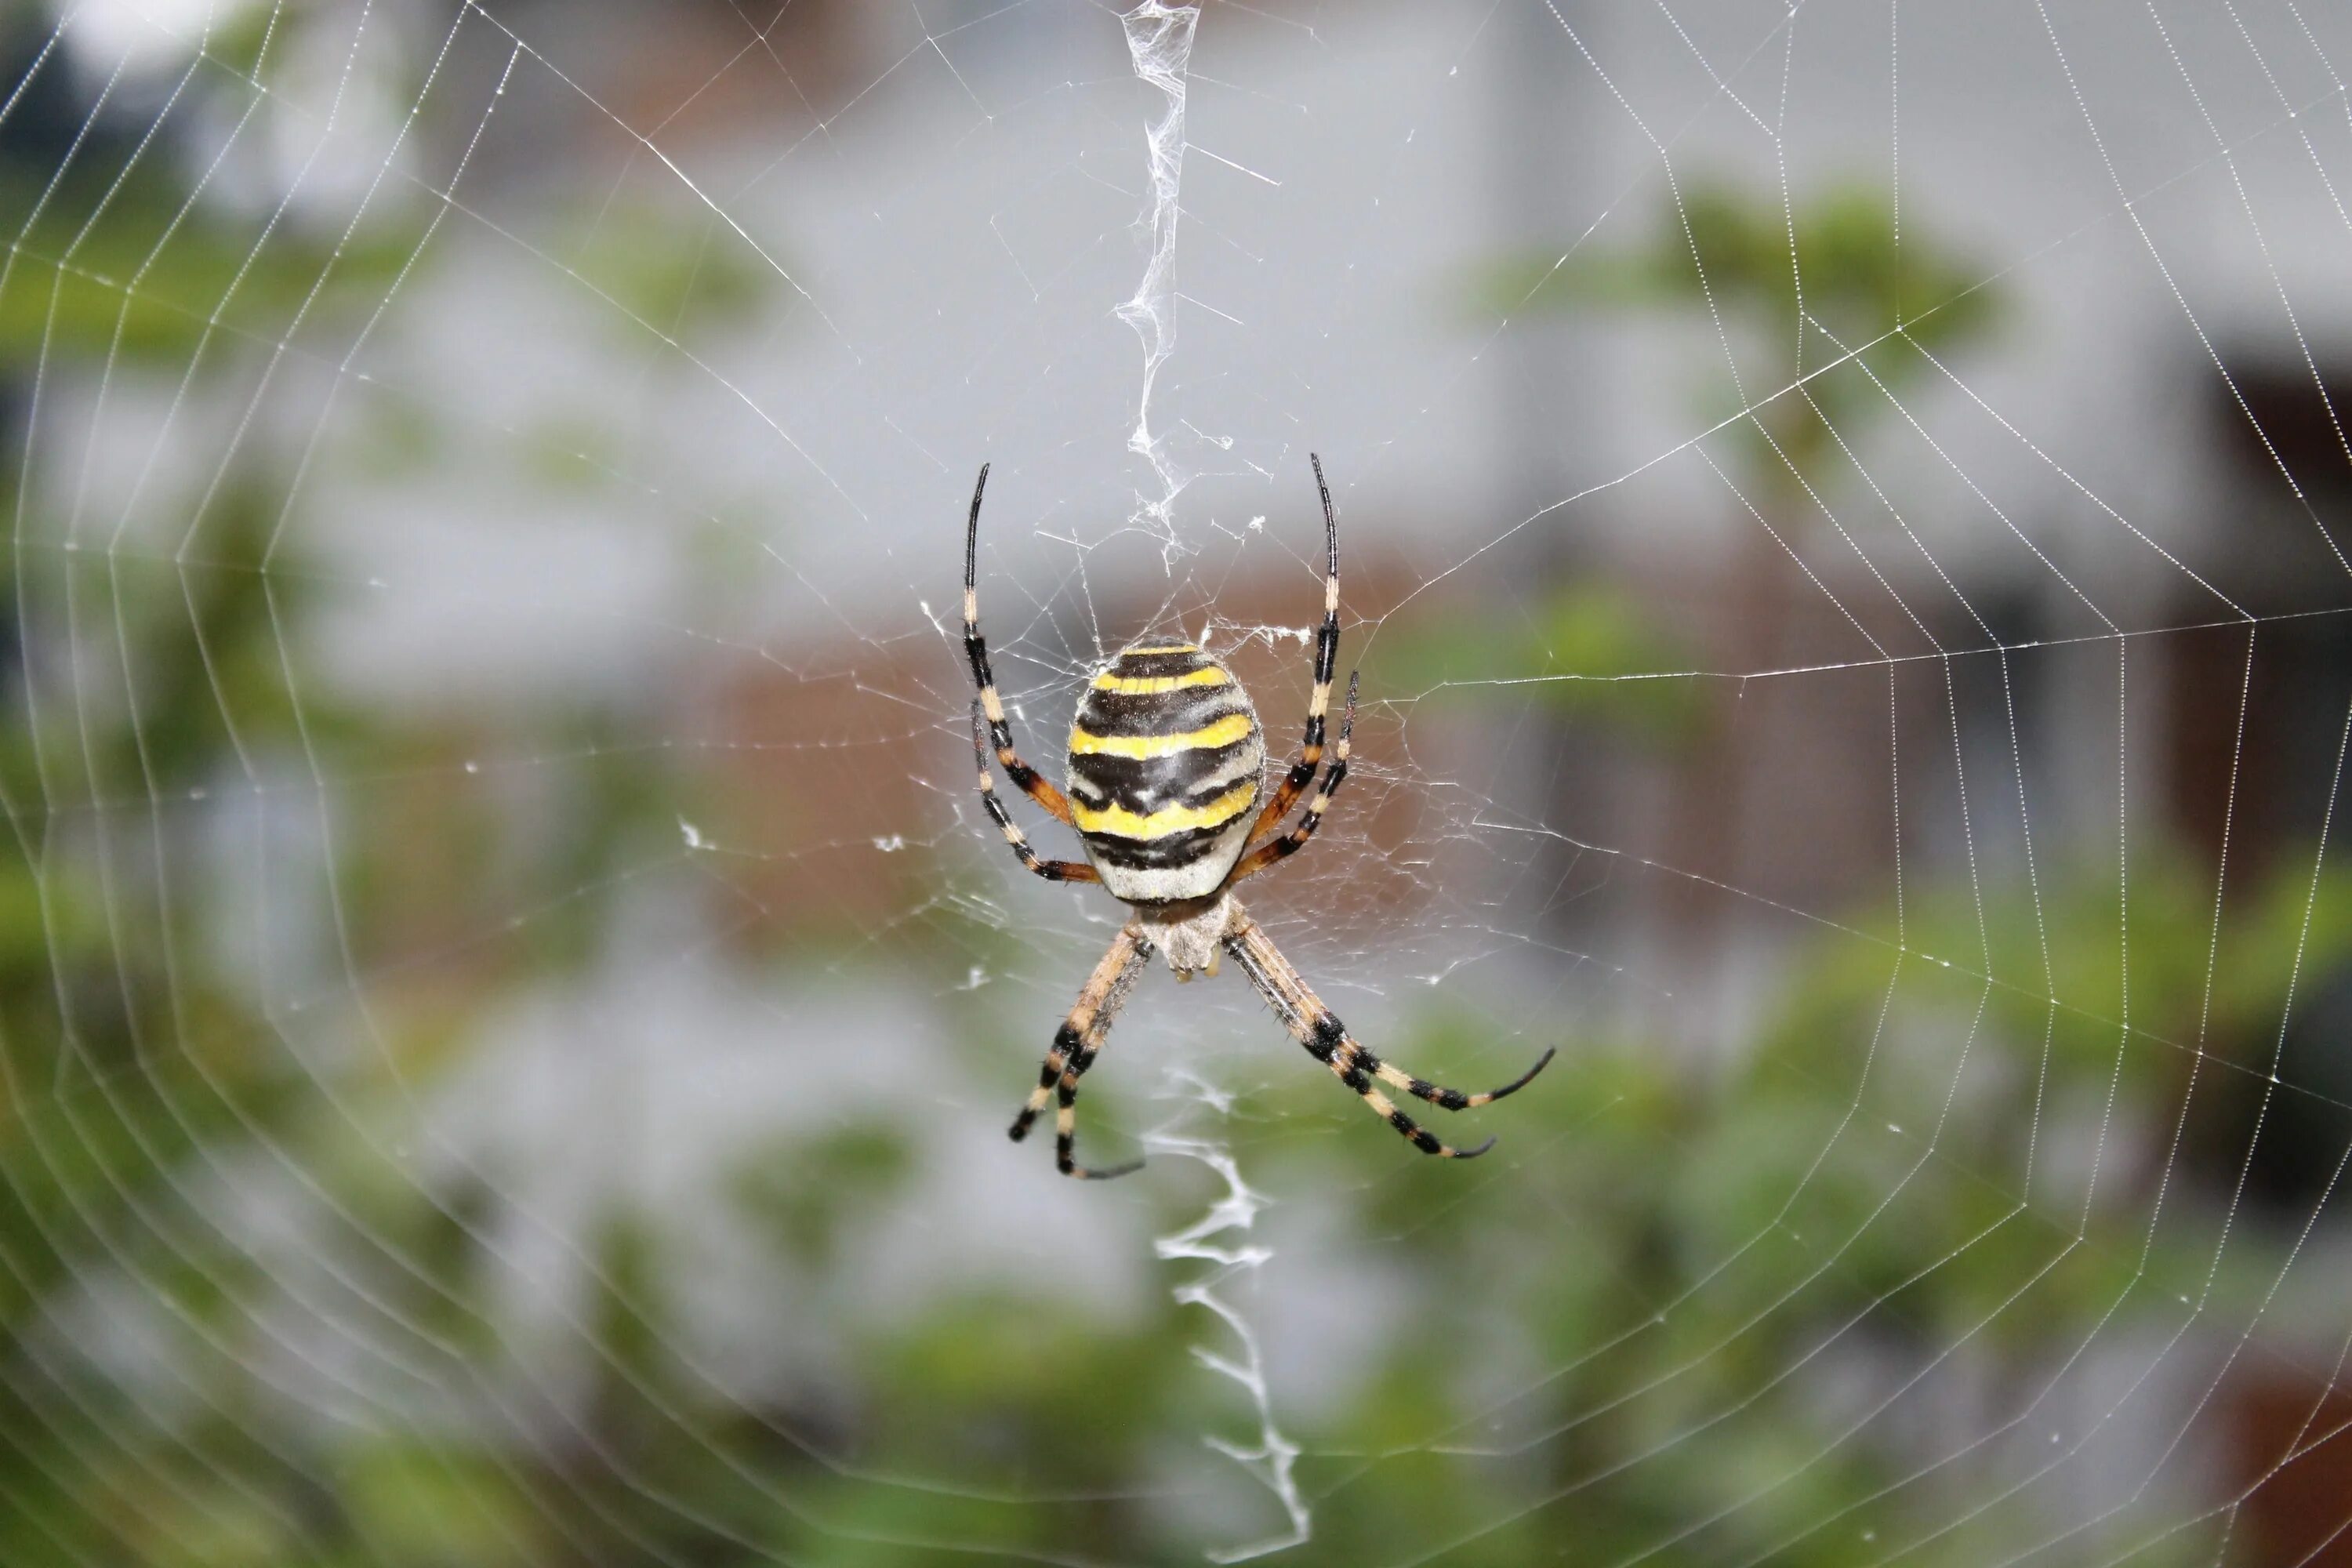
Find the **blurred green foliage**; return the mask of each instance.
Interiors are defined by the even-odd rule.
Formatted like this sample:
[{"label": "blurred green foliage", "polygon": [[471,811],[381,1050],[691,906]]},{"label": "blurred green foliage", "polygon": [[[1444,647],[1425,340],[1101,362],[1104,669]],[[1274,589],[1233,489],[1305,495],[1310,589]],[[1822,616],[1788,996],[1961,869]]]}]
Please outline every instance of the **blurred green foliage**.
[{"label": "blurred green foliage", "polygon": [[[1843,445],[1887,416],[1907,385],[1935,370],[1932,359],[1983,339],[2001,320],[2002,300],[1983,269],[1926,231],[1916,215],[1900,226],[1885,189],[1863,184],[1833,188],[1790,209],[1772,192],[1752,192],[1728,180],[1701,176],[1684,182],[1677,201],[1660,204],[1649,234],[1622,248],[1504,258],[1490,268],[1478,289],[1481,303],[1502,313],[1610,313],[1664,310],[1709,325],[1722,341],[1697,361],[1706,372],[1698,409],[1708,421],[1734,420],[1745,493],[1769,517],[1789,510],[1843,462]],[[1722,371],[1727,352],[1739,371],[1737,384]]]},{"label": "blurred green foliage", "polygon": [[[1633,313],[1669,313],[1719,334],[1694,395],[1698,416],[1709,425],[1725,422],[1740,493],[1777,526],[1801,525],[1852,463],[1854,444],[1897,410],[1896,399],[1950,353],[1983,341],[2001,321],[2001,297],[1974,264],[1913,223],[1898,246],[1893,205],[1881,188],[1860,184],[1832,189],[1787,213],[1775,196],[1702,175],[1683,184],[1678,200],[1660,204],[1649,233],[1620,247],[1503,257],[1486,266],[1473,286],[1480,308],[1508,316],[1557,315],[1615,321]],[[1567,576],[1525,616],[1473,616],[1437,601],[1391,626],[1382,672],[1391,684],[1418,696],[1441,687],[1459,700],[1533,691],[1549,706],[1660,748],[1691,743],[1707,706],[1685,679],[1652,678],[1693,668],[1701,656],[1631,589],[1583,573]],[[1725,353],[1738,368],[1738,379],[1721,374]]]},{"label": "blurred green foliage", "polygon": [[630,348],[641,344],[641,323],[676,341],[691,342],[739,325],[782,276],[752,257],[715,214],[683,222],[673,213],[605,210],[593,230],[564,247],[565,264],[584,285],[609,300],[629,319],[617,324]]},{"label": "blurred green foliage", "polygon": [[1687,738],[1696,708],[1692,686],[1679,672],[1689,668],[1690,650],[1629,589],[1603,581],[1583,577],[1538,596],[1532,617],[1466,616],[1442,608],[1404,612],[1385,625],[1380,668],[1383,683],[1416,701],[1442,695],[1449,703],[1480,705],[1484,700],[1536,698],[1563,714],[1603,722],[1650,744],[1669,748]]},{"label": "blurred green foliage", "polygon": [[340,318],[339,304],[381,300],[409,249],[405,235],[373,230],[338,253],[326,241],[269,237],[262,218],[229,218],[189,202],[187,193],[163,177],[136,170],[118,184],[83,176],[57,190],[0,164],[0,232],[23,236],[11,253],[9,285],[0,291],[0,373],[21,373],[48,358],[89,356],[124,366],[184,367],[199,345],[223,337],[222,353],[284,341],[307,302],[310,317]]}]

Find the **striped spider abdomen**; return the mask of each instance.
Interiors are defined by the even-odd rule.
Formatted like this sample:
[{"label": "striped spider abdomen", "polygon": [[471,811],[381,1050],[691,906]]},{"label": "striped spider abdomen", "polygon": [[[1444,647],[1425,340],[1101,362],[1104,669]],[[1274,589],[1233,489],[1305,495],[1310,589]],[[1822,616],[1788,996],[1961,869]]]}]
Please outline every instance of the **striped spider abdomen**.
[{"label": "striped spider abdomen", "polygon": [[1247,693],[1219,661],[1190,643],[1145,642],[1123,650],[1092,678],[1071,731],[1066,768],[1071,807],[1087,858],[1111,895],[1134,904],[1162,904],[1207,898],[1222,887],[1245,847],[1257,815],[1265,755],[1262,731]]}]

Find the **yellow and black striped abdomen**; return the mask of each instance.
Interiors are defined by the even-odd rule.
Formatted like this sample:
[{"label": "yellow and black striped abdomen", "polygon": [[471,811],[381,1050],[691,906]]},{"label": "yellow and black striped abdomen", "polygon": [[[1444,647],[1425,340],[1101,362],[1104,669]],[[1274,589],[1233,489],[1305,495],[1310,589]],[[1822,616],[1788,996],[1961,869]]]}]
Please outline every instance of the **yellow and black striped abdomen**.
[{"label": "yellow and black striped abdomen", "polygon": [[1160,643],[1128,647],[1094,677],[1077,712],[1067,756],[1068,795],[1087,856],[1112,895],[1134,903],[1161,903],[1205,897],[1222,883],[1244,848],[1258,804],[1265,750],[1255,710],[1245,692],[1221,664],[1192,645]]}]

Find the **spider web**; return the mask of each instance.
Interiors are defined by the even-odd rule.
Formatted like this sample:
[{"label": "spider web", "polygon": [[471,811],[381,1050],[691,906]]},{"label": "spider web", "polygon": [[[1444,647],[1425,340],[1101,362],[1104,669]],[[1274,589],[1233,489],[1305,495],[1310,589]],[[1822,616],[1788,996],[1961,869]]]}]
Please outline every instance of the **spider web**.
[{"label": "spider web", "polygon": [[[1896,0],[1511,0],[1465,7],[457,4],[100,0],[0,19],[0,495],[11,520],[0,790],[0,1559],[11,1563],[1137,1562],[2322,1564],[2352,1561],[2352,905],[2338,806],[2352,718],[2345,354],[2352,346],[2352,21],[2305,0],[1927,6]],[[1020,874],[973,796],[956,614],[958,530],[984,459],[980,605],[1020,744],[1047,773],[1087,674],[1135,637],[1181,632],[1233,663],[1280,749],[1303,717],[1321,563],[1310,448],[1332,475],[1345,555],[1343,665],[1364,675],[1351,776],[1315,844],[1246,891],[1253,913],[1371,1049],[1475,1090],[1562,1047],[1528,1091],[1466,1120],[1501,1142],[1474,1165],[1422,1161],[1284,1037],[1237,978],[1141,986],[1079,1102],[1087,1158],[1151,1157],[1122,1184],[1077,1185],[1001,1132],[1120,909]],[[1076,850],[1014,797],[1041,853]]]}]

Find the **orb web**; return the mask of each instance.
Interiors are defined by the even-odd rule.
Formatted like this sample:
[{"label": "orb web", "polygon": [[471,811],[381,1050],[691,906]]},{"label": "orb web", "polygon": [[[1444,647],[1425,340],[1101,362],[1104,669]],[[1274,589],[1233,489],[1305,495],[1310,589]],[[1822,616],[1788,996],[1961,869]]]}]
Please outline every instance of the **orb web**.
[{"label": "orb web", "polygon": [[[2352,26],[2308,4],[1634,0],[1402,8],[271,4],[92,0],[0,21],[0,497],[10,521],[0,764],[0,1558],[12,1563],[856,1561],[2332,1563],[2352,1553],[2344,1165],[2352,1151],[2352,946],[2339,807],[2352,703],[2346,645]],[[1022,874],[971,790],[955,558],[973,473],[992,463],[979,599],[1020,747],[1050,774],[1083,682],[1136,637],[1180,632],[1234,665],[1279,749],[1297,743],[1322,590],[1312,449],[1331,474],[1345,562],[1343,665],[1364,678],[1351,773],[1326,828],[1248,901],[1323,998],[1384,1058],[1475,1091],[1561,1047],[1528,1091],[1463,1119],[1501,1142],[1476,1164],[1422,1161],[1295,1046],[1236,978],[1142,985],[1084,1087],[1081,1147],[1150,1162],[1118,1184],[1071,1184],[1002,1131],[1121,909]],[[1008,791],[1042,854],[1076,847]]]}]

